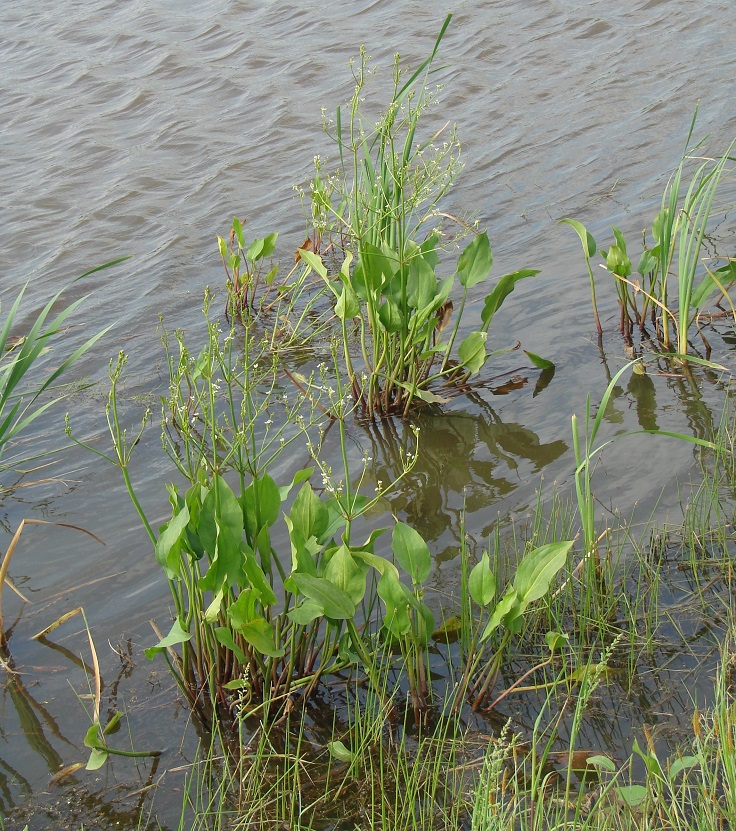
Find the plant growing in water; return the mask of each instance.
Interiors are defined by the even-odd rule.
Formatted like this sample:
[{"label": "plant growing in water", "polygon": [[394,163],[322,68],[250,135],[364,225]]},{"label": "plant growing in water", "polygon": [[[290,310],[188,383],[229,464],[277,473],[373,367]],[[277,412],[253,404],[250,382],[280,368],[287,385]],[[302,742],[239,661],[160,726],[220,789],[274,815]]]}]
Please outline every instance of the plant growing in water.
[{"label": "plant growing in water", "polygon": [[[38,457],[17,455],[7,462],[3,457],[6,449],[18,441],[22,432],[64,396],[54,384],[112,327],[107,327],[87,340],[59,363],[43,380],[34,377],[40,358],[51,349],[51,343],[65,328],[66,319],[87,299],[82,297],[68,305],[49,320],[51,312],[63,294],[64,289],[58,291],[37,315],[23,336],[11,335],[26,291],[25,285],[17,295],[0,326],[0,471],[19,470],[20,465]],[[25,601],[23,595],[18,592],[7,574],[12,556],[25,524],[47,524],[41,520],[27,519],[21,521],[8,547],[0,559],[0,649],[6,645],[6,633],[3,625],[2,606],[2,591],[6,582]],[[77,277],[75,281],[124,261],[128,257],[122,257],[94,268]]]},{"label": "plant growing in water", "polygon": [[[363,49],[355,74],[356,82],[346,125],[339,106],[333,128],[326,126],[339,151],[339,171],[324,181],[319,167],[311,189],[315,239],[346,254],[338,275],[331,275],[316,250],[301,250],[301,259],[320,275],[336,299],[335,311],[342,328],[344,370],[353,395],[369,415],[394,414],[406,416],[416,402],[441,403],[444,399],[432,390],[435,385],[464,383],[481,370],[490,355],[486,346],[491,320],[519,279],[536,274],[537,270],[525,269],[500,277],[493,291],[486,297],[479,326],[464,338],[453,355],[469,290],[489,278],[493,256],[486,233],[479,234],[462,252],[453,273],[443,277],[438,274],[440,233],[426,230],[429,222],[445,215],[439,209],[439,203],[460,170],[459,147],[454,129],[442,145],[436,144],[443,130],[418,141],[420,119],[433,100],[426,83],[451,18],[448,14],[428,58],[406,80],[395,57],[392,99],[375,124],[363,113],[368,60]],[[451,293],[457,281],[463,293],[456,311]]]},{"label": "plant growing in water", "polygon": [[[296,263],[284,280],[276,281],[277,268],[265,272],[264,260],[275,250],[276,233],[246,245],[242,222],[234,220],[229,242],[220,237],[220,253],[227,273],[228,309],[238,319],[276,307],[281,326],[273,330],[272,348],[317,341],[325,329],[323,294],[333,299],[342,345],[341,365],[353,398],[370,417],[393,414],[405,416],[419,403],[441,403],[447,400],[435,390],[456,389],[480,371],[490,356],[508,350],[488,351],[487,342],[493,317],[518,281],[539,272],[526,268],[502,276],[485,299],[478,324],[460,340],[461,324],[470,290],[488,279],[494,262],[487,233],[477,234],[461,253],[452,273],[440,273],[440,230],[429,223],[449,217],[466,231],[470,226],[440,211],[439,203],[460,170],[459,145],[454,128],[445,142],[438,144],[444,128],[419,141],[420,120],[436,96],[426,87],[439,47],[452,16],[447,15],[430,56],[407,78],[395,56],[392,99],[375,124],[366,114],[364,96],[369,69],[364,49],[354,73],[356,83],[345,124],[342,108],[338,106],[334,125],[325,127],[338,148],[338,172],[325,176],[320,160],[311,188],[313,234],[297,252]],[[331,252],[327,268],[320,254]],[[451,294],[460,286],[460,303]],[[314,290],[314,274],[321,289]]]},{"label": "plant growing in water", "polygon": [[[50,320],[50,313],[61,297],[64,289],[57,292],[38,314],[24,335],[20,336],[11,335],[25,292],[24,286],[7,312],[0,328],[0,470],[5,470],[11,466],[2,461],[3,454],[9,444],[34,421],[56,403],[61,396],[51,397],[42,404],[38,400],[46,393],[55,391],[54,383],[109,330],[110,326],[93,336],[62,360],[56,368],[42,380],[33,379],[33,371],[42,355],[50,349],[52,340],[64,330],[66,320],[87,298],[82,297],[65,307]],[[128,259],[123,257],[94,268],[76,278],[78,280]],[[21,463],[19,459],[14,459],[12,464],[16,466]]]},{"label": "plant growing in water", "polygon": [[[373,551],[376,541],[387,529],[379,528],[357,542],[361,517],[378,506],[388,489],[364,497],[348,473],[343,420],[353,406],[339,385],[335,393],[312,381],[298,401],[290,403],[276,385],[276,366],[267,359],[268,342],[255,341],[253,324],[248,325],[242,353],[232,330],[223,340],[217,323],[207,318],[208,342],[195,358],[188,350],[181,332],[174,336],[178,354],[165,336],[170,378],[169,396],[164,402],[164,444],[188,486],[183,494],[175,484],[168,487],[173,516],[156,534],[135,494],[128,471],[131,450],[139,436],[129,443],[119,421],[116,393],[125,361],[123,354],[112,368],[108,415],[114,453],[104,458],[121,468],[127,488],[154,545],[156,558],[170,582],[175,618],[171,629],[147,654],[164,654],[189,704],[207,721],[226,711],[236,697],[243,711],[271,716],[283,710],[295,694],[308,699],[324,676],[359,667],[380,695],[384,687],[374,668],[380,641],[374,636],[381,624],[388,635],[425,643],[433,627],[432,615],[421,600],[416,567],[428,572],[428,547],[413,530],[399,523],[394,529],[392,549],[398,563],[410,572],[415,591],[405,589],[394,561]],[[320,393],[327,396],[338,421],[346,471],[339,482],[318,459],[318,450],[308,435],[315,427],[314,410]],[[309,450],[321,466],[323,488],[321,496],[308,482],[315,467],[298,469],[286,485],[279,486],[267,471],[293,442],[306,436]],[[403,631],[403,603],[406,598],[424,625],[423,633]],[[406,453],[397,481],[413,469],[417,447]],[[375,617],[380,595],[385,600],[386,614]],[[289,506],[287,500],[295,487],[302,486]],[[283,530],[278,537],[277,523],[283,513]]]},{"label": "plant growing in water", "polygon": [[[256,339],[257,321],[247,321],[244,340],[232,328],[223,339],[218,322],[209,319],[210,296],[206,297],[207,343],[197,354],[190,351],[181,332],[164,339],[170,378],[162,419],[165,449],[187,486],[168,485],[172,516],[156,533],[135,493],[128,468],[140,431],[129,441],[119,419],[117,391],[126,359],[122,353],[111,369],[111,387],[107,411],[113,449],[110,456],[90,447],[120,469],[131,498],[150,537],[157,560],[170,583],[174,623],[147,652],[149,658],[162,653],[191,706],[207,724],[225,715],[235,703],[241,712],[269,720],[312,695],[323,679],[350,672],[364,678],[389,713],[391,707],[383,667],[393,666],[397,648],[402,658],[398,676],[405,679],[415,720],[419,722],[432,694],[428,668],[428,647],[435,619],[423,596],[432,566],[429,548],[417,531],[401,521],[363,531],[365,516],[381,507],[388,491],[414,468],[418,446],[418,429],[411,448],[402,452],[395,482],[368,495],[362,493],[367,464],[356,482],[349,470],[345,420],[357,404],[346,395],[339,376],[334,391],[319,377],[304,381],[304,394],[291,401],[277,384],[278,364],[271,356],[268,338]],[[477,565],[470,576],[470,597],[490,615],[482,634],[476,631],[461,696],[470,690],[477,707],[488,698],[502,659],[530,604],[542,597],[565,562],[571,541],[535,548],[522,559],[513,582],[496,603],[486,560]],[[338,480],[320,456],[320,397],[326,398],[338,430],[343,469]],[[305,442],[314,467],[292,466],[285,484],[279,485],[270,472],[284,464],[299,442]],[[309,483],[317,467],[323,485],[319,490]],[[504,633],[496,644],[496,629]]]},{"label": "plant growing in water", "polygon": [[[643,334],[649,321],[664,349],[686,358],[690,352],[689,336],[692,326],[696,325],[706,348],[706,358],[710,353],[710,347],[700,328],[699,318],[708,300],[717,294],[727,301],[736,322],[736,312],[726,290],[736,279],[736,261],[732,258],[720,257],[727,262],[718,268],[711,268],[703,254],[708,232],[708,225],[716,194],[723,179],[729,172],[728,163],[733,161],[734,141],[720,158],[702,158],[694,155],[703,142],[684,155],[664,190],[659,211],[652,223],[649,243],[644,231],[642,250],[634,276],[634,269],[624,236],[618,228],[613,227],[614,242],[605,253],[605,268],[614,275],[621,312],[619,329],[630,345],[635,323]],[[560,220],[572,226],[580,238],[590,279],[594,312],[599,334],[601,329],[597,313],[594,282],[590,262],[598,248],[595,239],[580,222],[567,218]],[[694,161],[698,162],[686,187],[683,177]],[[670,308],[675,283],[678,307]],[[692,121],[686,144],[690,144],[697,112]],[[637,299],[640,293],[644,299],[640,304]]]}]

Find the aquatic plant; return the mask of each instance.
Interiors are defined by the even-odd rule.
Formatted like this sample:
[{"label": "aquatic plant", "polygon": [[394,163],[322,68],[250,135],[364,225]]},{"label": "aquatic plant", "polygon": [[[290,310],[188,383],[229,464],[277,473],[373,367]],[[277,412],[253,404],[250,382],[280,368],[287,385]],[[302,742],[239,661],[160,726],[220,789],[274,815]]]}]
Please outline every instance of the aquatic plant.
[{"label": "aquatic plant", "polygon": [[253,311],[261,282],[268,288],[272,285],[278,272],[278,266],[272,267],[263,275],[264,262],[275,250],[278,233],[274,232],[263,238],[256,238],[246,247],[243,223],[236,217],[233,222],[229,240],[218,237],[218,246],[227,277],[226,287],[228,302],[228,313],[235,315],[242,315]]},{"label": "aquatic plant", "polygon": [[[719,158],[706,158],[696,155],[703,142],[685,152],[664,190],[659,211],[652,224],[648,243],[646,230],[643,234],[642,251],[635,270],[627,248],[627,243],[621,231],[613,226],[614,242],[603,255],[606,269],[614,276],[621,313],[619,329],[630,344],[634,325],[638,325],[643,335],[649,322],[663,348],[686,360],[691,351],[689,340],[692,327],[696,326],[706,348],[706,357],[710,357],[710,346],[701,329],[699,320],[708,301],[717,294],[727,302],[736,323],[736,315],[727,290],[736,278],[736,260],[727,256],[716,257],[723,265],[713,269],[713,257],[704,257],[703,248],[708,239],[709,221],[717,192],[733,161],[734,140]],[[599,335],[602,331],[596,310],[595,287],[590,262],[598,248],[596,241],[582,223],[566,218],[561,221],[573,227],[580,239],[590,279],[594,312]],[[689,148],[697,114],[696,109],[686,143]],[[687,184],[682,180],[695,161],[696,165]],[[677,308],[672,310],[673,282],[677,298]],[[672,327],[675,331],[674,341],[671,334]]]},{"label": "aquatic plant", "polygon": [[[492,353],[486,348],[492,318],[519,280],[539,273],[533,269],[524,269],[502,276],[485,299],[478,327],[465,336],[453,354],[469,291],[490,277],[493,259],[487,233],[477,234],[459,256],[453,274],[440,275],[440,231],[429,223],[449,216],[439,210],[438,204],[460,170],[459,147],[454,129],[442,145],[437,144],[443,129],[424,140],[418,139],[421,118],[435,97],[426,87],[437,53],[452,16],[448,14],[428,58],[406,80],[396,56],[391,100],[376,122],[366,115],[365,91],[368,69],[364,49],[354,70],[356,84],[345,124],[341,107],[337,107],[335,123],[325,125],[339,152],[338,172],[324,178],[321,166],[311,186],[312,214],[316,238],[325,251],[342,252],[343,260],[336,275],[325,266],[315,243],[299,252],[301,259],[321,277],[334,296],[343,342],[343,369],[354,397],[369,416],[393,414],[406,416],[417,403],[441,403],[446,399],[434,389],[462,385],[481,370]],[[451,295],[457,283],[462,291],[458,307]]]},{"label": "aquatic plant", "polygon": [[[484,232],[468,244],[460,256],[454,274],[440,279],[435,270],[439,261],[435,248],[438,238],[434,233],[421,244],[409,240],[400,258],[391,253],[364,245],[357,268],[350,270],[351,256],[349,252],[339,274],[339,281],[334,281],[319,258],[313,252],[304,252],[302,258],[321,276],[336,297],[335,312],[340,322],[343,366],[352,396],[369,417],[394,414],[406,417],[417,403],[434,404],[447,403],[447,394],[464,386],[472,376],[477,375],[490,357],[509,350],[503,349],[490,352],[486,348],[491,320],[518,281],[539,272],[530,268],[502,276],[484,302],[479,328],[464,337],[455,355],[452,351],[458,333],[469,289],[488,279],[492,264],[492,253],[487,236]],[[454,306],[450,294],[456,279],[462,288],[462,295],[454,326],[448,329]],[[356,322],[358,333],[355,339],[352,334]],[[447,328],[450,333],[446,340],[443,334]]]},{"label": "aquatic plant", "polygon": [[[147,654],[163,653],[188,701],[208,722],[235,702],[244,713],[262,712],[267,718],[285,709],[294,694],[309,698],[322,677],[359,665],[373,683],[376,644],[369,630],[360,632],[361,618],[369,625],[380,594],[388,607],[383,624],[389,633],[405,637],[397,593],[407,598],[431,632],[431,614],[415,593],[407,596],[393,560],[374,553],[375,542],[385,529],[373,530],[364,541],[356,542],[360,518],[379,504],[388,489],[364,497],[347,470],[338,482],[323,465],[321,496],[308,482],[315,468],[300,468],[280,487],[268,472],[298,437],[320,465],[316,446],[309,435],[311,417],[323,389],[314,381],[307,382],[305,393],[290,404],[283,393],[275,394],[276,364],[264,362],[268,345],[257,341],[248,326],[244,343],[232,330],[223,340],[217,323],[208,318],[208,341],[196,358],[188,351],[181,332],[175,335],[179,355],[172,354],[170,340],[165,337],[171,387],[163,409],[165,447],[188,486],[183,494],[175,484],[168,487],[173,517],[155,534],[135,494],[128,472],[131,450],[140,435],[129,441],[120,425],[116,390],[126,361],[122,354],[112,368],[108,420],[114,451],[106,458],[120,468],[133,501],[154,545],[156,558],[169,580],[175,612],[173,627]],[[423,543],[412,530],[399,524],[394,529],[393,551],[399,562],[412,572]],[[337,393],[325,393],[343,431],[344,408],[352,408],[338,385]],[[404,454],[405,464],[396,481],[412,470],[417,446]],[[275,527],[283,511],[283,527],[279,541],[274,543]],[[297,496],[286,502],[299,485]]]},{"label": "aquatic plant", "polygon": [[[65,330],[67,318],[85,301],[86,297],[79,298],[49,319],[52,310],[62,296],[64,289],[57,292],[37,315],[24,335],[12,335],[27,286],[23,286],[0,325],[0,471],[11,469],[19,470],[19,466],[39,456],[17,454],[9,462],[3,458],[5,451],[19,440],[21,433],[65,396],[55,385],[56,381],[109,330],[109,326],[87,340],[63,360],[42,379],[34,377],[40,358],[51,349],[51,342]],[[50,524],[41,520],[27,519],[21,521],[0,562],[0,646],[5,644],[6,637],[2,614],[2,591],[6,583],[25,601],[8,576],[10,562],[25,524]],[[77,280],[117,264],[128,258],[122,257],[85,272]],[[68,527],[88,533],[83,529],[64,523],[50,523]],[[50,449],[41,455],[48,455],[54,451]]]},{"label": "aquatic plant", "polygon": [[[277,279],[278,265],[265,272],[265,260],[275,251],[276,233],[246,244],[242,221],[234,220],[229,240],[219,239],[220,253],[227,273],[228,309],[234,317],[272,312],[271,346],[280,351],[295,344],[323,345],[328,333],[326,311],[334,311],[342,344],[340,372],[360,408],[371,417],[385,415],[407,416],[415,405],[441,403],[479,373],[490,357],[508,350],[489,351],[487,344],[492,319],[519,280],[538,274],[537,269],[523,269],[501,276],[485,299],[478,324],[458,342],[469,291],[489,278],[494,258],[487,234],[441,211],[438,205],[460,170],[459,145],[454,128],[443,144],[438,144],[444,128],[420,140],[420,119],[436,98],[426,85],[451,16],[447,15],[430,55],[407,78],[395,56],[392,97],[376,122],[366,113],[365,95],[369,69],[365,49],[353,71],[356,83],[345,121],[342,107],[337,108],[335,122],[324,124],[338,151],[338,170],[327,175],[320,159],[310,189],[312,230],[296,254],[294,266],[284,278]],[[475,235],[448,274],[440,264],[442,251],[467,232]],[[461,231],[448,242],[438,224],[442,218],[452,220]],[[460,287],[460,301],[451,295]]]},{"label": "aquatic plant", "polygon": [[[182,333],[163,334],[170,388],[161,405],[164,448],[185,486],[168,485],[171,517],[156,533],[136,495],[129,471],[131,455],[149,418],[148,412],[131,438],[121,424],[117,392],[126,359],[122,353],[111,366],[107,418],[113,447],[110,453],[73,439],[118,467],[171,589],[174,623],[145,654],[164,656],[188,702],[207,725],[226,718],[230,709],[270,721],[315,694],[322,680],[348,672],[365,677],[373,693],[390,709],[390,696],[378,667],[395,664],[392,655],[399,653],[398,675],[405,680],[415,721],[419,724],[434,692],[429,679],[428,646],[435,630],[434,617],[424,597],[433,559],[426,543],[415,529],[399,520],[376,525],[376,516],[393,488],[414,469],[418,448],[418,429],[401,453],[395,480],[364,494],[368,457],[356,479],[349,466],[345,421],[358,405],[347,394],[338,375],[335,390],[319,372],[301,381],[299,394],[287,393],[279,383],[280,366],[255,318],[244,320],[244,332],[233,325],[225,336],[210,315],[211,295],[205,297],[207,340],[201,349],[192,353]],[[498,600],[486,557],[471,571],[469,595],[481,610],[469,613],[467,666],[456,696],[470,695],[477,707],[486,706],[501,664],[531,605],[547,592],[573,542],[569,541],[531,549],[520,562],[513,581]],[[337,475],[321,458],[320,446],[328,429],[337,429],[343,470]],[[309,467],[287,461],[301,445]],[[318,470],[320,489],[309,483]],[[273,476],[281,470],[282,484]]]},{"label": "aquatic plant", "polygon": [[[467,605],[467,623],[446,618],[434,635],[432,670],[437,672],[444,641],[459,636],[449,660],[456,678],[463,675],[466,636],[488,652],[472,675],[473,680],[488,677],[481,669],[492,661],[507,629],[518,628],[502,661],[504,683],[476,707],[477,715],[454,707],[452,695],[433,696],[416,729],[410,722],[414,701],[408,686],[401,640],[378,628],[387,650],[363,628],[373,653],[376,683],[367,684],[358,662],[348,679],[324,687],[330,703],[338,702],[327,725],[321,710],[315,724],[294,709],[277,724],[238,722],[249,752],[239,758],[205,759],[202,776],[211,777],[213,801],[208,800],[207,784],[195,772],[187,787],[196,805],[197,827],[257,827],[277,820],[297,829],[346,822],[359,828],[382,825],[397,828],[469,826],[479,831],[576,827],[615,831],[664,826],[679,829],[719,827],[716,816],[728,827],[733,814],[732,793],[723,804],[712,795],[733,787],[733,704],[727,686],[713,713],[695,708],[693,739],[665,757],[660,745],[639,736],[633,755],[645,765],[643,776],[635,780],[631,759],[620,764],[606,747],[583,745],[581,738],[596,710],[596,699],[607,686],[626,685],[626,664],[640,666],[638,651],[652,635],[636,594],[645,583],[647,592],[659,558],[654,528],[641,529],[642,543],[630,556],[615,585],[615,615],[601,623],[601,636],[591,645],[582,626],[569,615],[576,610],[564,585],[528,604],[521,627],[513,615],[479,641],[499,603],[514,607],[524,582],[535,572],[542,590],[547,580],[537,568],[543,564],[553,574],[561,553],[552,547],[561,534],[557,518],[545,519],[540,507],[526,546],[529,567],[525,578],[523,558],[510,579],[500,577],[499,556],[487,554],[473,567],[464,563],[462,611]],[[509,721],[501,734],[474,720],[491,706],[501,707],[514,693],[532,697],[540,705],[531,718]],[[731,488],[733,465],[724,434],[713,440],[719,470],[714,481]],[[724,551],[719,609],[729,609],[732,558]],[[554,631],[543,637],[546,607],[557,607],[558,623],[569,626],[569,639]],[[405,571],[424,587],[425,553],[417,547]],[[688,557],[687,547],[669,566],[680,581]],[[526,670],[511,684],[506,669],[517,666],[523,648]],[[601,422],[584,430],[593,441],[580,447],[596,447],[601,440]],[[724,650],[721,684],[732,676],[733,657]],[[413,595],[413,583],[405,582],[405,596]],[[677,641],[667,644],[667,655],[677,650]],[[633,534],[627,526],[622,534],[630,543]],[[733,628],[728,611],[723,630]],[[402,653],[400,662],[392,653],[397,646]],[[652,602],[661,604],[654,587]],[[700,816],[700,826],[687,819]],[[568,534],[570,519],[561,522]],[[477,702],[478,687],[469,702]]]},{"label": "aquatic plant", "polygon": [[548,658],[530,668],[522,677],[489,701],[513,638],[521,632],[529,612],[535,603],[547,595],[552,583],[568,562],[568,554],[573,545],[573,540],[548,543],[534,548],[529,546],[515,566],[514,578],[506,585],[502,596],[496,571],[491,568],[491,560],[488,551],[484,552],[480,560],[472,569],[468,570],[465,551],[463,546],[463,579],[461,587],[461,634],[463,673],[456,692],[454,708],[458,709],[462,699],[468,698],[474,709],[491,710],[533,674],[549,665],[556,651],[565,640],[565,636],[557,632],[548,632],[545,637],[550,654]]},{"label": "aquatic plant", "polygon": [[371,70],[365,48],[361,48],[358,61],[350,63],[355,85],[349,104],[336,107],[334,122],[324,118],[324,130],[335,145],[339,156],[337,170],[325,173],[325,163],[319,158],[315,159],[316,173],[310,185],[311,219],[316,236],[310,249],[316,251],[334,248],[339,253],[350,251],[356,261],[366,244],[378,249],[386,248],[401,257],[408,240],[418,240],[427,221],[440,218],[439,203],[462,168],[459,143],[454,126],[445,134],[450,122],[426,138],[420,138],[419,125],[421,117],[435,104],[439,88],[432,90],[426,85],[430,75],[437,71],[433,66],[442,41],[452,19],[451,13],[445,19],[429,56],[408,76],[401,68],[399,54],[394,57],[391,100],[376,117],[366,99]]},{"label": "aquatic plant", "polygon": [[[41,356],[50,350],[52,341],[64,331],[68,319],[87,298],[81,297],[50,318],[51,313],[63,294],[64,288],[56,293],[46,304],[22,335],[12,335],[27,286],[24,286],[17,295],[0,326],[0,470],[16,467],[29,459],[22,456],[15,457],[10,463],[3,460],[3,454],[11,443],[17,440],[21,432],[49,409],[63,396],[54,385],[69,368],[93,346],[112,326],[107,327],[90,338],[57,364],[54,369],[42,379],[32,377]],[[106,263],[80,275],[78,280],[128,259],[124,257]],[[46,393],[56,393],[47,400],[38,401]]]}]

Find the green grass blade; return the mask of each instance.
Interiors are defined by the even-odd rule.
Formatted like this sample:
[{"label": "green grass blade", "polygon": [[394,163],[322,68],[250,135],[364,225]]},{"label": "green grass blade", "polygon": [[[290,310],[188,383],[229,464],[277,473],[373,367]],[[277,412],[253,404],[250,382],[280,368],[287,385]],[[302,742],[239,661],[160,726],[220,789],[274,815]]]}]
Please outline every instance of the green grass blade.
[{"label": "green grass blade", "polygon": [[451,21],[453,15],[450,12],[446,17],[437,37],[431,54],[426,58],[409,78],[397,93],[395,101],[400,102],[405,99],[415,82],[424,71],[430,67],[439,49],[440,44]]},{"label": "green grass blade", "polygon": [[107,269],[124,261],[131,259],[132,255],[126,255],[121,257],[117,258],[95,267],[87,271],[75,278],[72,282],[76,282],[86,277],[103,270]]}]

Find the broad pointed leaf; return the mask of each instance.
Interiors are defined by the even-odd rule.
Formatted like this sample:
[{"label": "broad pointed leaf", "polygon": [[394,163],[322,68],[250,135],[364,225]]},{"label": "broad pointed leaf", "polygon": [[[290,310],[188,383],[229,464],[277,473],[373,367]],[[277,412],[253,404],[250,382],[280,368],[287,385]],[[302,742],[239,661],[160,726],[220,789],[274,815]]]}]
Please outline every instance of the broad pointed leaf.
[{"label": "broad pointed leaf", "polygon": [[344,284],[335,306],[335,314],[341,320],[347,320],[358,316],[360,312],[359,302],[356,294],[352,287],[348,284]]},{"label": "broad pointed leaf", "polygon": [[312,576],[308,574],[296,572],[292,574],[291,578],[296,584],[303,595],[321,605],[326,616],[335,620],[353,618],[356,610],[355,605],[347,593],[326,579]]},{"label": "broad pointed leaf", "polygon": [[486,640],[500,624],[505,617],[519,604],[517,593],[514,589],[509,587],[504,595],[495,608],[481,636],[481,642]]},{"label": "broad pointed leaf", "polygon": [[232,632],[228,627],[217,627],[213,630],[217,641],[230,650],[240,663],[244,665],[248,663],[248,659],[241,647],[235,642]]},{"label": "broad pointed leaf", "polygon": [[190,519],[188,507],[184,504],[177,514],[169,521],[156,542],[155,549],[155,559],[164,570],[168,579],[174,579],[180,576],[180,550],[179,541],[185,531]]},{"label": "broad pointed leaf", "polygon": [[644,276],[655,270],[657,266],[657,260],[653,253],[647,249],[643,249],[637,268],[637,273]]},{"label": "broad pointed leaf", "polygon": [[392,333],[400,331],[402,327],[402,316],[398,305],[392,298],[388,297],[384,301],[378,308],[378,316],[380,324],[387,332]]},{"label": "broad pointed leaf", "polygon": [[458,350],[458,357],[461,365],[473,374],[479,371],[486,362],[487,356],[485,345],[487,338],[487,333],[482,331],[476,331],[469,334],[463,341]]},{"label": "broad pointed leaf", "polygon": [[418,532],[410,526],[399,521],[393,529],[392,538],[392,549],[396,559],[404,570],[408,572],[414,584],[419,585],[423,584],[429,575],[431,567],[431,556],[427,544]]},{"label": "broad pointed leaf", "polygon": [[564,566],[567,561],[567,555],[573,544],[572,540],[547,544],[537,548],[525,556],[518,565],[513,584],[524,607],[530,603],[540,598],[546,594],[553,578]]},{"label": "broad pointed leaf", "polygon": [[431,306],[436,294],[437,286],[437,279],[433,270],[423,257],[415,256],[410,260],[408,284],[407,289],[409,306],[414,309],[421,310]]},{"label": "broad pointed leaf", "polygon": [[246,641],[261,653],[270,657],[275,658],[282,657],[285,653],[284,648],[276,644],[275,639],[275,633],[272,624],[262,617],[258,617],[241,626],[238,631]]},{"label": "broad pointed leaf", "polygon": [[592,235],[587,230],[583,224],[576,220],[569,218],[564,218],[559,222],[567,224],[573,228],[578,235],[582,245],[585,257],[589,259],[595,255],[596,251],[596,242]]},{"label": "broad pointed leaf", "polygon": [[191,640],[192,634],[182,628],[181,623],[177,617],[174,622],[168,635],[163,638],[155,645],[144,650],[146,656],[150,661],[159,653],[165,651],[168,647],[172,647]]},{"label": "broad pointed leaf", "polygon": [[367,567],[363,562],[357,563],[347,545],[342,545],[334,553],[327,564],[324,576],[332,583],[344,591],[356,606],[360,603],[366,592],[366,579]]},{"label": "broad pointed leaf", "polygon": [[621,249],[617,244],[610,247],[606,257],[606,262],[608,270],[614,274],[621,277],[628,278],[632,272],[632,265],[630,260],[625,251]]},{"label": "broad pointed leaf", "polygon": [[493,261],[493,256],[487,233],[483,232],[474,239],[463,251],[458,259],[457,270],[458,281],[465,288],[470,288],[486,279],[491,272]]},{"label": "broad pointed leaf", "polygon": [[319,617],[323,617],[325,613],[322,605],[311,599],[305,598],[298,604],[287,612],[287,616],[295,623],[302,626],[307,626]]},{"label": "broad pointed leaf", "polygon": [[477,604],[483,607],[487,606],[495,597],[497,585],[495,576],[490,567],[490,561],[488,553],[484,552],[479,562],[475,565],[470,574],[468,580],[468,591],[473,601]]},{"label": "broad pointed leaf", "polygon": [[320,257],[315,253],[304,249],[300,249],[299,252],[301,259],[321,277],[325,280],[329,287],[332,283],[329,281],[327,271]]},{"label": "broad pointed leaf", "polygon": [[384,602],[386,609],[383,625],[394,637],[404,636],[411,631],[411,618],[409,612],[411,605],[410,598],[413,599],[408,589],[389,571],[385,571],[378,583],[377,589],[378,594]]},{"label": "broad pointed leaf", "polygon": [[488,328],[494,315],[502,305],[505,299],[514,289],[517,282],[522,279],[538,274],[540,270],[532,269],[524,269],[501,276],[492,292],[486,297],[481,315],[482,323]]},{"label": "broad pointed leaf", "polygon": [[524,350],[525,353],[535,367],[544,370],[554,369],[556,364],[530,351]]},{"label": "broad pointed leaf", "polygon": [[327,509],[308,483],[305,483],[299,492],[292,506],[289,516],[296,530],[301,534],[305,541],[312,536],[319,538],[327,526],[329,517]]}]

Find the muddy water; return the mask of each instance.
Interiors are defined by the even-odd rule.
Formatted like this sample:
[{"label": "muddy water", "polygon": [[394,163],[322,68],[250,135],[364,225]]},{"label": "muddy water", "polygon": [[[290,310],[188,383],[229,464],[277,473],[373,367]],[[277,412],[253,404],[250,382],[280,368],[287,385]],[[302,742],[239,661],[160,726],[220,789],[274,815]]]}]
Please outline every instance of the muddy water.
[{"label": "muddy water", "polygon": [[[131,261],[70,287],[69,299],[90,292],[69,342],[112,323],[112,329],[79,368],[90,381],[105,380],[108,360],[123,348],[130,356],[124,417],[131,427],[163,388],[157,317],[197,335],[203,288],[223,281],[213,237],[226,231],[234,214],[247,218],[251,234],[281,231],[281,258],[287,263],[306,230],[292,187],[307,180],[315,154],[329,159],[330,146],[320,129],[321,106],[330,111],[352,92],[347,62],[364,42],[377,63],[387,68],[395,50],[415,64],[430,48],[445,13],[414,1],[303,4],[211,0],[197,4],[60,0],[45,6],[18,0],[0,9],[0,264],[4,305],[27,282],[28,311],[89,266],[128,253]],[[491,371],[509,374],[423,422],[423,457],[395,506],[433,542],[440,590],[457,574],[458,515],[465,498],[469,532],[480,540],[500,517],[526,516],[542,477],[568,488],[572,464],[569,419],[624,361],[611,292],[600,290],[606,338],[599,352],[590,313],[587,281],[576,237],[555,224],[562,216],[577,216],[603,241],[612,222],[633,236],[650,222],[668,173],[679,159],[696,102],[701,100],[697,136],[709,133],[715,150],[736,133],[730,71],[735,10],[730,0],[625,0],[621,3],[506,0],[499,2],[459,2],[442,48],[444,90],[436,120],[458,122],[467,167],[445,203],[448,212],[475,217],[489,230],[498,274],[525,266],[542,268],[541,276],[518,287],[492,333],[494,347],[515,343],[554,361],[558,367],[549,387],[534,390],[539,373],[513,354]],[[140,649],[151,641],[148,618],[166,616],[166,589],[116,475],[90,455],[71,449],[53,467],[23,480],[46,480],[3,498],[2,523],[11,531],[24,516],[80,524],[105,540],[105,548],[67,529],[38,526],[26,530],[11,572],[33,603],[22,608],[8,595],[5,614],[19,617],[10,641],[13,660],[22,673],[5,691],[0,754],[0,799],[4,810],[36,804],[100,828],[135,814],[136,798],[124,794],[147,783],[151,765],[117,764],[97,775],[79,773],[71,784],[48,784],[59,766],[83,759],[84,712],[73,694],[85,692],[84,670],[29,637],[64,611],[83,605],[100,651],[108,706],[129,711],[134,741],[166,749],[160,769],[176,766],[187,714],[177,708],[163,666],[145,662]],[[720,407],[722,392],[711,385],[695,390],[670,378],[623,381],[607,421],[610,432],[641,426],[701,432]],[[628,510],[637,502],[651,503],[666,483],[689,477],[694,457],[686,448],[642,438],[621,445],[598,473],[602,503]],[[133,477],[154,521],[165,518],[167,466],[160,459],[157,429],[145,433],[134,458]],[[92,388],[68,399],[74,430],[104,448],[104,391]],[[377,465],[391,466],[391,438],[355,428],[355,455],[371,450]],[[58,637],[65,648],[89,661],[86,635],[74,621]],[[61,443],[61,422],[52,420],[31,441],[39,449]],[[661,501],[661,513],[678,517],[678,495],[670,489]],[[628,743],[628,715],[621,718],[621,747]],[[30,819],[31,827],[46,827],[41,814]],[[177,802],[165,787],[159,803]]]}]

